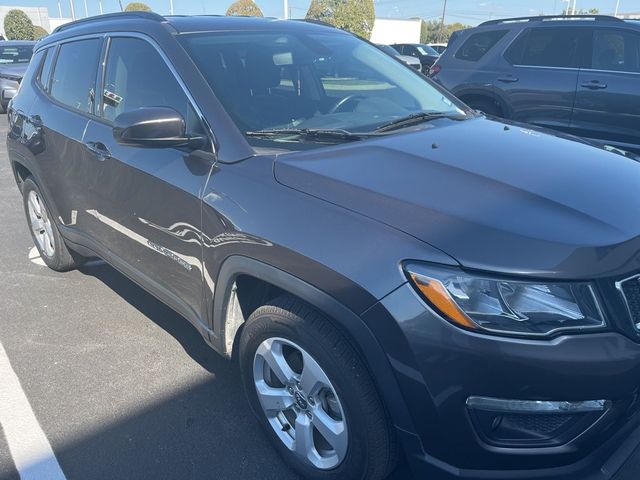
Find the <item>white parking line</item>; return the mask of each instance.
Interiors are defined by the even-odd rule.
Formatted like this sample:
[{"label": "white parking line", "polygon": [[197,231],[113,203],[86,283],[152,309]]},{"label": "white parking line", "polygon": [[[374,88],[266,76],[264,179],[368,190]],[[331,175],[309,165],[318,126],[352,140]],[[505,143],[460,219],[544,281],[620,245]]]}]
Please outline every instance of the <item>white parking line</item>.
[{"label": "white parking line", "polygon": [[0,420],[16,469],[20,476],[21,480],[65,480],[65,476],[60,467],[49,443],[37,420],[17,377],[10,364],[9,359],[4,348],[0,342]]}]

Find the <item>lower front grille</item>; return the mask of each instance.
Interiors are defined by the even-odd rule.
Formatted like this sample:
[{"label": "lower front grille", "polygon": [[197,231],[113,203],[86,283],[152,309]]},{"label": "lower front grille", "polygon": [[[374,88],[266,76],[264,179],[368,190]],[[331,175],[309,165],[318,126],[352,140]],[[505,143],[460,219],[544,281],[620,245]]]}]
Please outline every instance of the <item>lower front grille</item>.
[{"label": "lower front grille", "polygon": [[636,329],[640,331],[640,275],[636,275],[636,276],[618,283],[617,284],[617,288],[622,294],[631,317]]}]

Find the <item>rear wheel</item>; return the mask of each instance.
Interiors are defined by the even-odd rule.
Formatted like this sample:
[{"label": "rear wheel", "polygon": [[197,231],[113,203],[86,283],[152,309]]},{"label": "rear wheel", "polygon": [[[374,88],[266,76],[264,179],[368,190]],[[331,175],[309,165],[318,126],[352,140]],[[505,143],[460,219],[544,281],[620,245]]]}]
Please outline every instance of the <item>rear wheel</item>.
[{"label": "rear wheel", "polygon": [[36,183],[30,177],[24,180],[22,188],[24,208],[34,243],[42,259],[49,268],[58,271],[67,271],[76,267],[81,256],[72,254],[65,243],[50,212],[49,208]]},{"label": "rear wheel", "polygon": [[244,328],[240,342],[240,363],[246,392],[251,406],[278,450],[288,463],[305,478],[321,480],[381,480],[389,474],[395,465],[397,456],[396,444],[389,421],[370,375],[356,351],[344,335],[319,313],[296,299],[288,296],[261,307],[252,314]]}]

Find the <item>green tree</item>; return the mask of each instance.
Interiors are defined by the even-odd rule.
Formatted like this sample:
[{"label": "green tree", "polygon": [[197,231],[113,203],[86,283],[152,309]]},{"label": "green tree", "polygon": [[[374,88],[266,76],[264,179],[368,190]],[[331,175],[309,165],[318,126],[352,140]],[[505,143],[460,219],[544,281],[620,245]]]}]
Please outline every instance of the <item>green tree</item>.
[{"label": "green tree", "polygon": [[48,35],[49,33],[48,31],[41,26],[37,25],[34,25],[33,30],[33,40],[37,40]]},{"label": "green tree", "polygon": [[373,0],[312,0],[306,18],[326,22],[338,28],[348,31],[366,39],[370,38],[375,19],[375,9]]},{"label": "green tree", "polygon": [[131,2],[125,7],[125,11],[144,11],[151,12],[152,10],[148,5],[142,2]]},{"label": "green tree", "polygon": [[243,16],[264,17],[263,13],[256,3],[252,0],[237,0],[230,5],[226,13],[227,16]]},{"label": "green tree", "polygon": [[4,20],[4,27],[6,38],[9,40],[34,40],[34,26],[31,20],[24,11],[17,9],[13,9],[8,12]]},{"label": "green tree", "polygon": [[452,24],[445,24],[443,29],[441,24],[442,23],[436,20],[431,20],[427,21],[423,20],[421,27],[421,43],[447,43],[454,32],[470,27],[459,22]]}]

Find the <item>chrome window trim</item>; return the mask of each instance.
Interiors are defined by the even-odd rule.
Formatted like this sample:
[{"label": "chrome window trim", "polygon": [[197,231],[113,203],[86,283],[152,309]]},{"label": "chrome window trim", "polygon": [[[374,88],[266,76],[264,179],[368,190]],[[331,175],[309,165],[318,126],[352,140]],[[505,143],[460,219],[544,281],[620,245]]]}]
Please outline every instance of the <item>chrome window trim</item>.
[{"label": "chrome window trim", "polygon": [[582,68],[581,71],[590,72],[602,73],[617,74],[633,75],[640,76],[640,72],[635,72],[623,70],[606,70],[600,69],[586,68]]},{"label": "chrome window trim", "polygon": [[623,300],[626,309],[635,331],[640,331],[635,321],[634,322],[633,314],[623,289],[623,285],[630,281],[637,280],[635,281],[640,281],[640,274],[636,274],[632,276],[616,282],[615,285],[616,288],[619,292]]},{"label": "chrome window trim", "polygon": [[[52,81],[59,54],[60,46],[64,44],[87,39],[98,38],[110,43],[110,38],[137,38],[148,42],[159,54],[184,92],[191,104],[204,127],[211,146],[211,153],[217,155],[217,140],[210,126],[193,96],[165,53],[153,38],[147,35],[138,32],[124,31],[107,32],[92,34],[87,34],[70,37],[41,45],[34,50],[34,54],[43,49],[53,47],[57,49],[54,66],[51,75],[50,82]],[[48,92],[42,92],[59,106],[68,110],[88,116],[94,120],[112,124],[97,114],[94,101],[94,112],[85,112],[66,105],[58,101]],[[96,72],[96,76],[106,71],[106,63],[108,52],[108,44],[106,50],[104,43],[100,54],[104,53],[98,64],[100,70]]]}]

